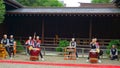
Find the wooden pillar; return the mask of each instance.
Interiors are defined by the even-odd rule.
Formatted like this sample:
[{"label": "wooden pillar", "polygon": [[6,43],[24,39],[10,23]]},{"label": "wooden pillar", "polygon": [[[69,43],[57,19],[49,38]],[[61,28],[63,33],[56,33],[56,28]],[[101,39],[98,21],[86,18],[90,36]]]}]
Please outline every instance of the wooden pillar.
[{"label": "wooden pillar", "polygon": [[89,38],[91,41],[92,37],[92,18],[90,18],[89,27]]},{"label": "wooden pillar", "polygon": [[44,18],[42,18],[42,44],[44,44]]}]

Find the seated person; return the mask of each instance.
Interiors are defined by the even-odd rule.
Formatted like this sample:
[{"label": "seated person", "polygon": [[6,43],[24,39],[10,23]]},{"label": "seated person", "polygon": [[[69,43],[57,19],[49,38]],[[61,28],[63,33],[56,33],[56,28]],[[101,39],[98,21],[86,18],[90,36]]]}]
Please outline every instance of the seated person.
[{"label": "seated person", "polygon": [[4,47],[5,47],[6,51],[8,54],[10,58],[11,59],[12,59],[9,48],[9,39],[8,39],[6,34],[5,33],[1,41],[1,45],[2,43]]},{"label": "seated person", "polygon": [[118,59],[119,61],[118,56],[118,51],[116,47],[114,46],[116,45],[112,45],[112,48],[110,50],[110,59],[113,60]]},{"label": "seated person", "polygon": [[13,54],[13,58],[15,54],[14,53],[14,45],[15,41],[12,34],[11,36],[10,34],[9,45],[10,45],[9,48],[10,54],[12,59],[12,52]]}]

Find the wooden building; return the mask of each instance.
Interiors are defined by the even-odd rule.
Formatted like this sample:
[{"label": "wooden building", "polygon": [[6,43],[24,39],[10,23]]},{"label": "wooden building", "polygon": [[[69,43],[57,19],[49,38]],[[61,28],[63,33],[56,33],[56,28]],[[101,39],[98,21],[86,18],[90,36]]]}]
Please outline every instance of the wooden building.
[{"label": "wooden building", "polygon": [[42,37],[43,40],[46,37],[55,37],[55,35],[58,35],[59,37],[66,38],[73,38],[71,37],[80,38],[90,38],[95,37],[103,39],[119,39],[120,37],[120,9],[117,7],[80,7],[64,7],[60,8],[56,7],[56,8],[47,7],[35,8],[31,8],[25,7],[12,1],[13,0],[9,1],[5,1],[6,9],[5,21],[4,22],[7,29],[6,33],[7,32],[9,34],[14,34],[17,36],[26,36],[33,35],[34,31],[35,32]]}]

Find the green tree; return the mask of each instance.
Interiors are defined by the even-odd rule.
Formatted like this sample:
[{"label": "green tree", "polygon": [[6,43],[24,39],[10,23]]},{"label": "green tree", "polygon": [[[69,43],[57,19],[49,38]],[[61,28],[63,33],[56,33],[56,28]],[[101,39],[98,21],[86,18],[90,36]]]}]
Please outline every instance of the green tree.
[{"label": "green tree", "polygon": [[63,5],[63,3],[62,3],[57,0],[16,0],[23,5],[27,6],[38,7],[38,6],[43,7],[62,7]]},{"label": "green tree", "polygon": [[92,3],[110,3],[112,1],[110,0],[92,0]]},{"label": "green tree", "polygon": [[0,23],[2,23],[4,19],[5,9],[5,5],[3,4],[3,0],[0,0]]},{"label": "green tree", "polygon": [[111,45],[116,45],[117,48],[120,53],[120,40],[112,40],[109,42],[109,46],[108,44],[106,53],[109,55],[111,47],[113,46]]}]

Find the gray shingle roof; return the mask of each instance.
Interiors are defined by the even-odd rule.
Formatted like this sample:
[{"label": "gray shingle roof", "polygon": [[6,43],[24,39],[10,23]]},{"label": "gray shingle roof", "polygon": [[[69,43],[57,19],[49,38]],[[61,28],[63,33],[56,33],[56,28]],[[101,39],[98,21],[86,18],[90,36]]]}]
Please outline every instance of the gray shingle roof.
[{"label": "gray shingle roof", "polygon": [[108,14],[115,13],[120,14],[120,9],[118,8],[78,8],[80,7],[75,8],[71,7],[73,8],[68,7],[70,8],[22,8],[14,10],[8,11],[7,12],[7,13],[18,14],[22,13],[26,13],[30,14],[28,13],[33,14],[41,14],[48,13],[52,14],[57,13],[80,13],[78,14],[87,13],[94,14],[95,13],[99,14],[100,13],[110,13]]}]

